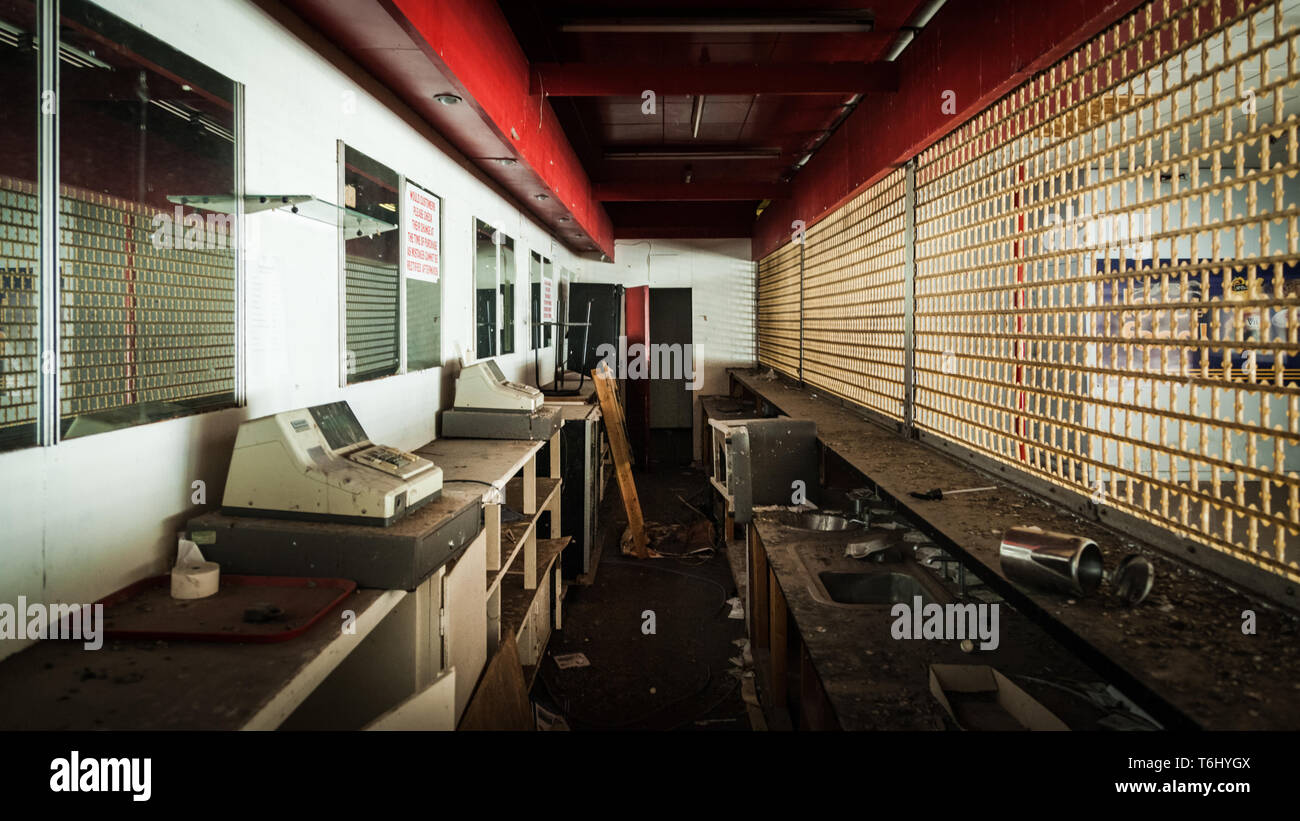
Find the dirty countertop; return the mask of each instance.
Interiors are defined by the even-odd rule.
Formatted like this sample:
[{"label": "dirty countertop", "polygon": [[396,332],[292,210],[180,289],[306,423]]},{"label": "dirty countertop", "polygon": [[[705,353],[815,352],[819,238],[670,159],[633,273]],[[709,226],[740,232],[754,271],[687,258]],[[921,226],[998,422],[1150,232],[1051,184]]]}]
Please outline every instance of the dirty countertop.
[{"label": "dirty countertop", "polygon": [[[846,544],[862,537],[862,532],[818,532],[788,526],[785,510],[756,511],[754,523],[798,631],[842,729],[849,730],[944,730],[945,711],[929,690],[929,664],[988,664],[1014,680],[1018,676],[1075,681],[1095,680],[1095,674],[1018,613],[1003,605],[999,611],[999,646],[995,649],[963,652],[957,640],[893,639],[891,605],[847,606],[821,601],[804,555],[814,567],[849,570],[858,560],[842,558]],[[1066,695],[1022,680],[1015,682],[1073,727],[1092,729],[1100,715]],[[913,560],[907,548],[902,562],[857,566],[872,572],[902,572],[928,580],[924,585],[937,603],[954,600],[955,585],[943,582]]]},{"label": "dirty countertop", "polygon": [[[1079,516],[1040,496],[1023,491],[936,450],[865,419],[830,397],[746,370],[732,370],[736,380],[790,417],[816,421],[821,443],[862,474],[912,519],[923,519],[928,532],[940,534],[966,555],[968,565],[1023,614],[1081,653],[1089,665],[1110,664],[1105,677],[1126,676],[1186,718],[1185,725],[1213,729],[1300,729],[1300,622],[1295,615],[1127,534]],[[1002,531],[1022,524],[1087,536],[1098,543],[1108,568],[1114,568],[1123,556],[1137,552],[1147,557],[1155,567],[1155,588],[1145,602],[1128,608],[1104,593],[1081,599],[1017,588],[1001,575],[999,553]],[[794,584],[788,593],[806,638],[862,633],[866,643],[856,657],[850,649],[814,645],[832,683],[841,674],[869,687],[888,687],[883,664],[865,653],[881,641],[894,645],[885,625],[862,624],[864,616],[807,609]],[[910,499],[908,493],[933,487],[958,488],[1000,484],[995,492],[954,496],[935,503]],[[1243,612],[1249,610],[1257,617],[1255,634],[1242,633]],[[845,702],[851,686],[840,690],[837,707]],[[930,650],[918,651],[918,666]]]}]

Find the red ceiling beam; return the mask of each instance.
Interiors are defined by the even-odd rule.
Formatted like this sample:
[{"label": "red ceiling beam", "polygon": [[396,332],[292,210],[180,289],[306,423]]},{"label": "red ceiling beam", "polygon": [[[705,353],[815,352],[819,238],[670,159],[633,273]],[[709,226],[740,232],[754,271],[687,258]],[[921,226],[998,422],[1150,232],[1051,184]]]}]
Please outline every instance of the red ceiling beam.
[{"label": "red ceiling beam", "polygon": [[594,190],[596,199],[603,202],[670,201],[750,201],[789,197],[789,185],[782,183],[705,182],[680,183],[668,182],[624,182],[620,183],[596,184]]},{"label": "red ceiling beam", "polygon": [[[794,178],[792,197],[766,209],[755,224],[753,252],[757,260],[790,241],[792,221],[801,220],[809,226],[906,161],[1060,58],[1141,4],[1143,0],[1055,0],[1047,12],[1041,0],[990,0],[947,4],[897,61],[902,74],[899,92],[858,108]],[[945,91],[955,95],[956,113],[944,113]]]},{"label": "red ceiling beam", "polygon": [[[614,256],[612,225],[599,202],[592,196],[591,183],[547,101],[529,92],[529,63],[497,3],[474,0],[378,0],[407,33],[420,52],[443,74],[453,77],[466,96],[466,102],[478,111],[502,141],[505,155],[530,168],[552,196],[571,213],[575,224],[561,238],[580,249],[588,241],[610,257]],[[393,59],[404,58],[397,52]]]},{"label": "red ceiling beam", "polygon": [[[594,198],[590,181],[549,105],[541,96],[528,96],[528,62],[497,4],[470,0],[254,0],[266,13],[292,29],[302,24],[281,7],[288,6],[392,93],[392,102],[380,91],[371,91],[391,107],[401,100],[450,144],[430,140],[441,149],[460,152],[517,199],[522,208],[555,232],[558,239],[576,251],[598,250],[614,255],[612,225],[601,203]],[[312,47],[334,60],[326,45],[299,33]],[[441,105],[434,98],[447,93],[463,100],[457,105]],[[440,193],[436,180],[418,180]],[[370,78],[357,78],[366,88]],[[399,158],[378,158],[396,164]],[[356,148],[372,153],[365,144]]]},{"label": "red ceiling beam", "polygon": [[791,95],[840,93],[893,92],[899,88],[898,65],[888,62],[788,62],[784,63],[713,63],[682,65],[609,63],[535,63],[531,75],[530,93],[574,97],[613,96],[641,96],[644,90],[653,90],[656,95],[693,94],[745,95],[762,93]]}]

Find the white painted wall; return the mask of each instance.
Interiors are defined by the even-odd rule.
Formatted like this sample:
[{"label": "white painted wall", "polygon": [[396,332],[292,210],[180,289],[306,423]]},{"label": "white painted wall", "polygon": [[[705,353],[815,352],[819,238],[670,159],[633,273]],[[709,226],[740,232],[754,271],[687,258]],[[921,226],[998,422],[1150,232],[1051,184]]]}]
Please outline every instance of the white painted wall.
[{"label": "white painted wall", "polygon": [[[338,399],[348,400],[373,440],[403,448],[419,447],[435,436],[435,410],[450,403],[450,369],[434,369],[339,387],[338,260],[335,228],[298,216],[271,212],[246,219],[248,303],[248,406],[75,439],[55,446],[0,453],[0,602],[15,603],[20,595],[35,601],[88,602],[171,565],[177,532],[193,514],[220,502],[231,446],[240,420]],[[517,283],[527,283],[528,250],[538,249],[561,265],[579,271],[582,263],[469,170],[250,3],[241,0],[177,3],[166,0],[102,0],[103,7],[246,86],[246,185],[249,193],[308,194],[338,202],[336,140],[341,140],[443,197],[443,360],[452,361],[473,341],[472,226],[476,216],[516,238]],[[509,379],[531,380],[528,288],[517,287],[517,353],[498,360]],[[206,481],[207,506],[191,504],[192,482]],[[21,641],[0,641],[0,658],[22,648]],[[343,105],[345,91],[355,95],[355,108]]]},{"label": "white painted wall", "polygon": [[[699,458],[699,396],[726,392],[728,388],[726,369],[732,367],[750,367],[756,362],[755,320],[756,266],[751,260],[750,239],[694,240],[621,240],[616,243],[615,262],[595,263],[585,260],[576,282],[622,283],[626,287],[638,286],[692,288],[692,335],[696,365],[701,377],[694,404],[695,433],[694,440],[695,458]],[[654,343],[653,326],[650,330],[650,342]]]}]

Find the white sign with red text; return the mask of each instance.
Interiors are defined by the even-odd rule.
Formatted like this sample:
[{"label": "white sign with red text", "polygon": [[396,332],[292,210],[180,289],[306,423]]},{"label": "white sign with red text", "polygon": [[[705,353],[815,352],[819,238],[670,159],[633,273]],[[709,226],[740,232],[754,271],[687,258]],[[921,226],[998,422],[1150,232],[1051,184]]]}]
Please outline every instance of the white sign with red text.
[{"label": "white sign with red text", "polygon": [[406,276],[437,282],[440,274],[440,198],[407,181],[406,185],[403,265]]},{"label": "white sign with red text", "polygon": [[541,292],[540,296],[541,304],[541,322],[551,322],[555,321],[555,291],[553,278],[544,276],[541,281]]}]

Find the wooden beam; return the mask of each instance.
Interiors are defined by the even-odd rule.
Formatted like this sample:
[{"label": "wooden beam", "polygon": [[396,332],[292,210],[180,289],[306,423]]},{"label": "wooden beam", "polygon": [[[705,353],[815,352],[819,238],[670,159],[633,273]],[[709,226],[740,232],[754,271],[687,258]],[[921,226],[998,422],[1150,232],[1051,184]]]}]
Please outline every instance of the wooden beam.
[{"label": "wooden beam", "polygon": [[616,396],[612,372],[607,363],[602,362],[592,372],[593,380],[604,417],[617,479],[627,515],[633,546],[633,555],[638,558],[649,558],[647,535],[632,472],[632,460],[622,408]]}]

